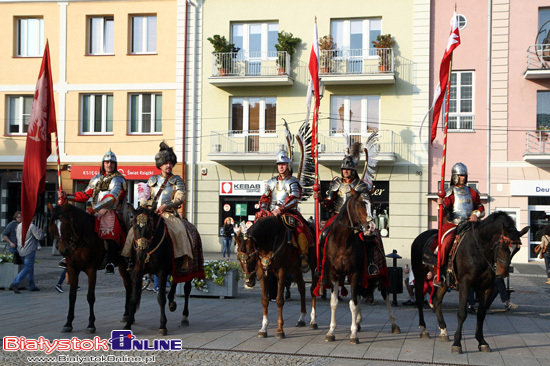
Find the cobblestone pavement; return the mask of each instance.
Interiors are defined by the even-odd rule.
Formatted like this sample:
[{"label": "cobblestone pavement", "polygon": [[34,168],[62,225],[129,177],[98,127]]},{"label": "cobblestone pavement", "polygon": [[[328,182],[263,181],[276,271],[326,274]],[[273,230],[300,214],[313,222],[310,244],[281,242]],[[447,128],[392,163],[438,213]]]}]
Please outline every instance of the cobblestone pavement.
[{"label": "cobblestone pavement", "polygon": [[[42,352],[4,351],[4,344],[0,355],[0,365],[18,365],[34,363],[57,365],[72,365],[83,363],[112,365],[153,363],[159,365],[183,364],[188,365],[388,365],[550,365],[550,286],[545,285],[544,271],[539,263],[515,265],[515,270],[510,279],[510,285],[513,289],[512,301],[521,306],[513,312],[505,311],[498,297],[493,306],[495,311],[487,316],[484,325],[485,338],[492,348],[492,353],[479,353],[475,337],[475,317],[471,315],[466,319],[463,336],[464,355],[451,355],[451,343],[439,341],[435,315],[429,310],[425,311],[426,321],[432,338],[428,340],[419,338],[417,308],[400,305],[409,298],[403,294],[397,294],[398,305],[393,310],[402,333],[392,335],[386,309],[380,295],[376,295],[374,305],[362,304],[363,319],[359,345],[350,345],[349,340],[350,320],[348,298],[341,302],[337,312],[336,341],[330,343],[323,341],[330,321],[330,305],[328,301],[318,301],[317,312],[318,330],[294,327],[300,311],[296,286],[292,288],[292,299],[285,304],[284,313],[286,339],[274,338],[277,321],[276,304],[270,303],[268,338],[262,339],[255,336],[261,324],[260,286],[252,290],[244,290],[241,282],[237,298],[222,298],[193,297],[190,301],[190,327],[179,327],[184,298],[177,297],[178,308],[174,313],[167,312],[169,335],[163,338],[182,340],[182,350],[177,352],[159,351],[129,351],[53,352],[50,356]],[[57,263],[60,257],[51,255],[51,248],[44,248],[38,254],[35,275],[40,292],[30,293],[24,290],[21,294],[0,290],[0,336],[24,337],[28,340],[49,339],[109,339],[112,331],[124,326],[119,322],[123,311],[124,293],[120,277],[99,273],[96,294],[96,334],[86,334],[88,307],[86,300],[86,275],[81,275],[73,333],[60,333],[68,310],[68,291],[60,295],[54,288],[60,273]],[[155,293],[145,290],[132,332],[136,339],[154,341],[158,327],[159,311]],[[451,339],[456,328],[457,292],[450,292],[444,300],[444,314]],[[206,253],[206,259],[219,259],[220,254]],[[54,357],[47,360],[27,357]]]}]

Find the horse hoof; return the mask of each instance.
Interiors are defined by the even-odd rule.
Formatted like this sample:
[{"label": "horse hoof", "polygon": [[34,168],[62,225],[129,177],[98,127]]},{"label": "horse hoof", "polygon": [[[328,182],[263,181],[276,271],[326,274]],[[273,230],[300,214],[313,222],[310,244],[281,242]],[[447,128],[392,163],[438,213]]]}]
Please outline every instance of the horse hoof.
[{"label": "horse hoof", "polygon": [[175,301],[171,301],[169,304],[169,309],[172,313],[173,312],[177,309],[177,303]]},{"label": "horse hoof", "polygon": [[392,333],[395,334],[401,334],[401,331],[399,326],[392,326]]},{"label": "horse hoof", "polygon": [[316,330],[317,328],[318,330],[318,325],[315,323],[311,323],[313,324],[310,324],[309,328],[312,329]]},{"label": "horse hoof", "polygon": [[357,338],[350,338],[350,343],[353,344],[359,344],[359,339]]},{"label": "horse hoof", "polygon": [[430,335],[428,331],[426,330],[422,332],[420,336],[421,338],[426,339],[430,339]]},{"label": "horse hoof", "polygon": [[439,338],[442,341],[449,342],[450,340],[448,335],[440,335]]},{"label": "horse hoof", "polygon": [[62,330],[62,333],[65,333],[72,332],[73,329],[72,326],[64,326]]},{"label": "horse hoof", "polygon": [[96,332],[96,328],[94,327],[88,327],[86,331],[87,334],[94,334]]},{"label": "horse hoof", "polygon": [[275,337],[276,338],[280,339],[284,339],[285,337],[285,333],[283,332],[276,332]]},{"label": "horse hoof", "polygon": [[451,352],[453,353],[451,354],[462,354],[462,347],[460,346],[452,346]]},{"label": "horse hoof", "polygon": [[489,345],[479,345],[478,347],[479,351],[484,352],[491,352],[491,349]]},{"label": "horse hoof", "polygon": [[259,331],[257,337],[260,338],[267,338],[267,332],[263,332]]},{"label": "horse hoof", "polygon": [[305,327],[306,324],[305,321],[298,321],[296,325],[296,327]]},{"label": "horse hoof", "polygon": [[327,342],[331,342],[335,341],[335,336],[333,335],[328,335],[325,337],[325,341]]},{"label": "horse hoof", "polygon": [[167,329],[159,329],[157,333],[157,336],[166,336],[167,334]]},{"label": "horse hoof", "polygon": [[187,319],[183,319],[180,324],[182,326],[189,326],[190,324],[188,320]]}]

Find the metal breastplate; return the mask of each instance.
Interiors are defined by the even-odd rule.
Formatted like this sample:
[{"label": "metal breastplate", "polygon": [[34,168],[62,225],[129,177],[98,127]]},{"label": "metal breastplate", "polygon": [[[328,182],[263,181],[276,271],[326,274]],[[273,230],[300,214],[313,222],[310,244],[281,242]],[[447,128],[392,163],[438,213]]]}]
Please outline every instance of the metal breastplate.
[{"label": "metal breastplate", "polygon": [[287,198],[291,195],[293,195],[299,198],[298,182],[296,178],[291,176],[283,180],[279,180],[275,177],[268,181],[268,188],[271,192],[271,203],[269,209],[273,210],[285,204]]},{"label": "metal breastplate", "polygon": [[[171,176],[163,187],[162,191],[158,197],[157,202],[157,207],[158,207],[164,204],[168,204],[173,202],[173,199],[177,191],[184,190],[183,180],[178,176]],[[159,175],[151,178],[149,184],[151,187],[151,201],[156,197],[164,182],[166,178]]]},{"label": "metal breastplate", "polygon": [[453,214],[454,216],[453,223],[457,224],[463,221],[468,220],[474,208],[473,201],[469,187],[456,187],[456,186],[452,188],[454,196]]},{"label": "metal breastplate", "polygon": [[[127,190],[127,184],[126,179],[120,176],[116,176],[110,179],[109,185],[107,190],[100,191],[95,197],[92,197],[92,204],[94,206],[102,201],[106,196],[111,195],[113,196],[115,200],[112,206],[113,208],[117,206],[120,200],[123,195]],[[94,189],[96,185],[101,183],[102,179],[102,176],[98,174],[91,179],[89,183],[89,188]]]},{"label": "metal breastplate", "polygon": [[333,185],[331,185],[331,190],[337,192],[335,199],[334,206],[334,210],[338,215],[343,205],[351,193],[351,188],[352,188],[359,192],[364,200],[369,200],[369,196],[367,192],[367,187],[358,177],[351,182],[347,183],[340,177],[339,177],[333,181]]}]

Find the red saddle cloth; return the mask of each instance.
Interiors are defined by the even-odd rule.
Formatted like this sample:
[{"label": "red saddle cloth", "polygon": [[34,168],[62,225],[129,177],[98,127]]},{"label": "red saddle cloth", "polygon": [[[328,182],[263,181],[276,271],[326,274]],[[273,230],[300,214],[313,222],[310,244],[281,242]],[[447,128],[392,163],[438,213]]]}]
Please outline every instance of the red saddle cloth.
[{"label": "red saddle cloth", "polygon": [[126,236],[117,216],[115,211],[109,210],[105,210],[103,214],[96,216],[95,225],[95,230],[100,238],[108,240],[114,240],[118,245],[120,249],[122,249],[126,240]]}]

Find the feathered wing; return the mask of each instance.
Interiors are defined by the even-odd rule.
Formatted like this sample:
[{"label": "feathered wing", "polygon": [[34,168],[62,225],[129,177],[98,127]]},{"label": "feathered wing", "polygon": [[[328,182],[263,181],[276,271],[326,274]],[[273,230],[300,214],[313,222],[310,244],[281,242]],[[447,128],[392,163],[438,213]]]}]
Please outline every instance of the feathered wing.
[{"label": "feathered wing", "polygon": [[301,201],[307,200],[313,193],[313,187],[315,180],[315,167],[311,152],[312,148],[311,144],[312,140],[312,131],[309,122],[305,121],[301,126],[296,136],[296,140],[300,148],[301,157],[300,155],[299,168],[297,174],[297,178],[300,182],[302,186],[302,194]]},{"label": "feathered wing", "polygon": [[290,164],[292,164],[294,156],[293,155],[293,138],[292,134],[291,134],[287,123],[286,120],[283,119],[285,128],[285,138],[287,143],[288,151],[288,156],[291,162]]},{"label": "feathered wing", "polygon": [[378,134],[375,132],[370,135],[365,144],[364,150],[366,154],[365,168],[363,174],[362,179],[369,187],[369,189],[373,187],[374,174],[376,173],[375,168],[377,164],[378,148],[379,148],[378,141]]}]

